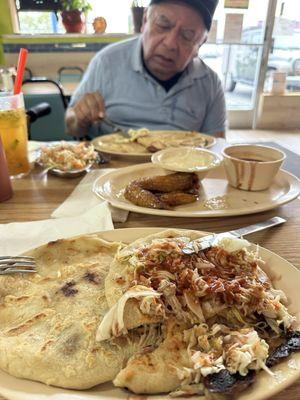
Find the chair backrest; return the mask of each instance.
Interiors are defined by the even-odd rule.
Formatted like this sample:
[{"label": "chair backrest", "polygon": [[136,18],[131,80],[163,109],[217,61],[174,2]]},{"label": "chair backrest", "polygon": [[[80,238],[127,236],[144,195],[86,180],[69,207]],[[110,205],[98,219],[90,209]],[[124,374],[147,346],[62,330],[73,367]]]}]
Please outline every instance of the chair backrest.
[{"label": "chair backrest", "polygon": [[72,140],[72,137],[66,133],[64,120],[65,112],[67,105],[67,99],[60,84],[53,80],[45,78],[32,78],[24,81],[23,83],[22,90],[24,94],[25,105],[26,109],[30,108],[42,102],[46,102],[50,104],[52,110],[50,114],[37,120],[30,128],[31,138],[33,140],[47,141],[58,140]]},{"label": "chair backrest", "polygon": [[80,82],[83,76],[84,72],[82,68],[75,66],[73,67],[61,67],[58,71],[58,81],[63,84],[67,82],[71,82],[78,83]]}]

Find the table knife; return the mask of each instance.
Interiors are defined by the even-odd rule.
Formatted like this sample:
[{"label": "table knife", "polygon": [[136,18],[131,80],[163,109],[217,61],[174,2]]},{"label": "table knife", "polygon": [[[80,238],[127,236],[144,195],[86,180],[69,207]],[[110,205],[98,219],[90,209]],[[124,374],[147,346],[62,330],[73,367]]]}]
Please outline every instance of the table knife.
[{"label": "table knife", "polygon": [[228,236],[233,236],[239,238],[248,234],[260,231],[286,222],[285,219],[277,216],[262,222],[251,225],[238,229],[230,231],[217,234],[208,235],[190,242],[181,250],[185,254],[192,254],[206,249],[212,246],[212,245],[218,238],[222,238]]}]

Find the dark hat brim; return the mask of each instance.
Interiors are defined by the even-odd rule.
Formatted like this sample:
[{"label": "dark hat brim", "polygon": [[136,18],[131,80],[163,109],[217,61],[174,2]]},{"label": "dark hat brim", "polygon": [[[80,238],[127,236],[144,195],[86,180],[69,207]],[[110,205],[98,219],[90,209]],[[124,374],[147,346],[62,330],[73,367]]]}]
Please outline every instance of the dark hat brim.
[{"label": "dark hat brim", "polygon": [[[205,25],[208,30],[210,30],[214,13],[218,3],[218,0],[178,0],[188,5],[196,10],[202,17],[204,21]],[[170,2],[173,0],[151,0],[150,5],[162,3],[167,1]]]}]

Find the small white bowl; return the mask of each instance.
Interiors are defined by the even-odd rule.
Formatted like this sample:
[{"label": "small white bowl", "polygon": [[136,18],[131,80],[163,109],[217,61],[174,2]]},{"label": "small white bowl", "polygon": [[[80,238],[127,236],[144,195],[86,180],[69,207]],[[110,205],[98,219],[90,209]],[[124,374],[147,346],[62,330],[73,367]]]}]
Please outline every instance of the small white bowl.
[{"label": "small white bowl", "polygon": [[240,145],[234,145],[226,147],[222,152],[224,159],[224,165],[228,181],[230,185],[238,189],[249,191],[257,191],[264,190],[270,187],[274,178],[283,162],[286,156],[282,151],[268,146],[258,145],[242,144]]},{"label": "small white bowl", "polygon": [[204,178],[208,172],[213,169],[218,167],[222,162],[222,157],[214,152],[205,149],[194,147],[181,147],[179,148],[168,148],[157,152],[152,155],[151,160],[154,164],[158,165],[163,168],[171,171],[182,172],[197,173],[200,180]]}]

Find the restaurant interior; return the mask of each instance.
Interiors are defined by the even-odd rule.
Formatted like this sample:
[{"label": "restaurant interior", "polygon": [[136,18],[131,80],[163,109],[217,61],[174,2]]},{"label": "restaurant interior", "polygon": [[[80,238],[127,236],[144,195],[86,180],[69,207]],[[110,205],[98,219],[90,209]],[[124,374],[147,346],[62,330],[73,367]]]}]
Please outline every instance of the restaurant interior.
[{"label": "restaurant interior", "polygon": [[0,400],[88,400],[92,399],[165,400],[174,397],[209,400],[300,400],[300,26],[300,3],[292,0],[0,0]]}]

